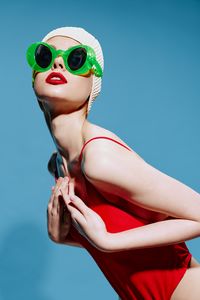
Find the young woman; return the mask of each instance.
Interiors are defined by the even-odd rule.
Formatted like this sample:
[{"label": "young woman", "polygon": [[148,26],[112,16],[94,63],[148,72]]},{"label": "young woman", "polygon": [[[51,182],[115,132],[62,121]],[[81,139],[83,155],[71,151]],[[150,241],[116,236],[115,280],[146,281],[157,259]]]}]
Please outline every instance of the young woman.
[{"label": "young woman", "polygon": [[53,154],[48,164],[48,169],[55,178],[55,187],[53,187],[47,210],[48,233],[53,242],[82,247],[88,251],[122,300],[170,300],[199,299],[200,295],[199,279],[200,275],[200,264],[193,258],[184,241],[200,237],[200,194],[184,184],[153,167],[141,157],[113,132],[89,122],[87,118],[92,103],[100,92],[104,63],[102,49],[97,39],[81,27],[61,27],[50,32],[39,42],[32,44],[27,51],[27,59],[33,70],[33,87],[40,107],[44,113],[45,119],[57,149]]}]

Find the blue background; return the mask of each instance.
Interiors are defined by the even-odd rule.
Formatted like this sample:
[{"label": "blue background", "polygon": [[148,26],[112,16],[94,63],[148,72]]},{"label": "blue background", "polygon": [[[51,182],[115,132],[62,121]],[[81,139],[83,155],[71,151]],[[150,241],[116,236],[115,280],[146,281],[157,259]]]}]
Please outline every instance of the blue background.
[{"label": "blue background", "polygon": [[[101,94],[94,103],[89,117],[90,121],[114,132],[153,166],[200,192],[200,147],[199,136],[200,120],[199,116],[200,106],[199,96],[200,92],[200,1],[189,0],[171,1],[87,1],[6,1],[1,4],[0,16],[1,28],[1,106],[0,131],[2,140],[0,153],[1,157],[0,277],[0,300],[23,299],[35,300],[82,299],[117,299],[117,295],[85,249],[55,244],[47,236],[46,211],[54,179],[47,171],[47,163],[51,154],[55,148],[31,86],[31,72],[25,60],[26,49],[29,44],[39,40],[51,30],[63,26],[73,26],[82,27],[93,34],[100,42],[104,51],[105,67]],[[194,257],[200,261],[200,239],[197,238],[186,242]]]}]

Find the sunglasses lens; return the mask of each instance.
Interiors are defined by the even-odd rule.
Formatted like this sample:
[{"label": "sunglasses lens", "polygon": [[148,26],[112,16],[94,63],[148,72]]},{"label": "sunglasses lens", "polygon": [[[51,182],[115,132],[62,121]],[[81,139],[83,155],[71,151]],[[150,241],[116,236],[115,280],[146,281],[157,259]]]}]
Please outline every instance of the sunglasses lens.
[{"label": "sunglasses lens", "polygon": [[87,52],[85,48],[80,48],[82,47],[71,50],[73,51],[69,54],[68,59],[68,64],[71,70],[77,70],[81,68],[84,64],[86,60],[87,56]]},{"label": "sunglasses lens", "polygon": [[42,68],[47,68],[50,64],[52,60],[52,54],[50,50],[47,46],[41,44],[41,45],[38,46],[35,51],[35,59],[37,64]]}]

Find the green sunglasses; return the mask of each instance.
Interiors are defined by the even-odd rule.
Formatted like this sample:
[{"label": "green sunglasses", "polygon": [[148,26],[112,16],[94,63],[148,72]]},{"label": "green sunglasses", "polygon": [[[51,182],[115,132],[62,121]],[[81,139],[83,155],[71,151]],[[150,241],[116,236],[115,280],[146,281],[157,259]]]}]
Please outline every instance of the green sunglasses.
[{"label": "green sunglasses", "polygon": [[56,57],[60,55],[63,59],[66,69],[73,74],[78,75],[83,75],[91,71],[95,76],[99,77],[103,77],[103,72],[101,67],[96,58],[95,54],[94,49],[87,45],[82,44],[70,47],[66,50],[57,50],[52,46],[44,42],[37,42],[30,45],[27,50],[26,55],[27,61],[31,68],[35,71],[44,72],[50,69],[52,66]]}]

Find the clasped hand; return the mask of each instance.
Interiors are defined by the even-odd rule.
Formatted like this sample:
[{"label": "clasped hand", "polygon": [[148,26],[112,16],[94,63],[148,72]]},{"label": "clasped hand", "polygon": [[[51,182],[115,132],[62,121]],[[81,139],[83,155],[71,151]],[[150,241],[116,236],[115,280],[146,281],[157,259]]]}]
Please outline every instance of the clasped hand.
[{"label": "clasped hand", "polygon": [[[61,184],[60,190],[67,208],[71,215],[73,225],[74,225],[81,235],[82,235],[92,244],[98,249],[105,252],[109,252],[108,247],[112,234],[107,231],[105,224],[101,217],[95,212],[86,205],[83,200],[73,193],[74,194],[66,194],[66,191]],[[65,179],[69,182],[69,179],[66,175]]]}]

